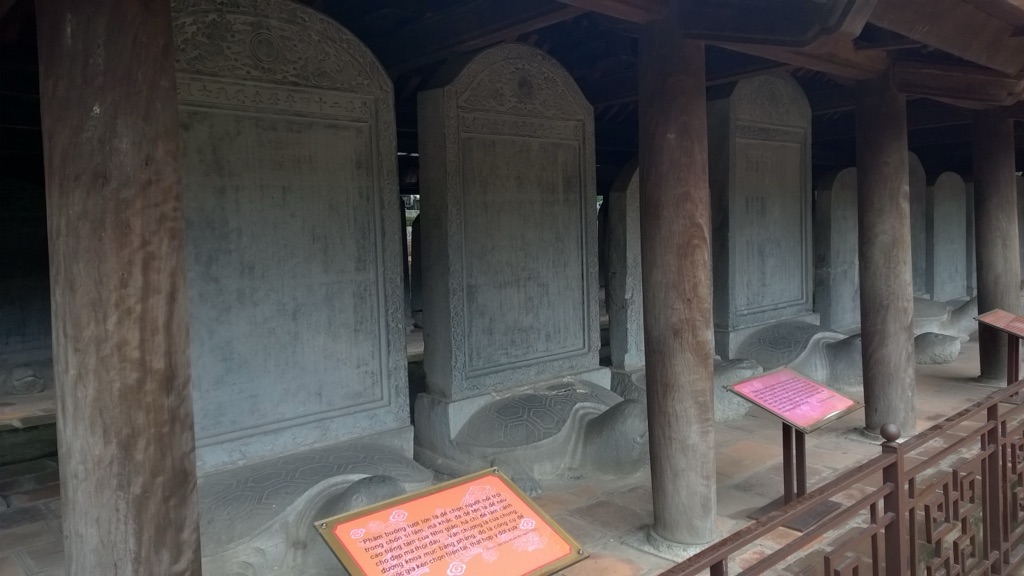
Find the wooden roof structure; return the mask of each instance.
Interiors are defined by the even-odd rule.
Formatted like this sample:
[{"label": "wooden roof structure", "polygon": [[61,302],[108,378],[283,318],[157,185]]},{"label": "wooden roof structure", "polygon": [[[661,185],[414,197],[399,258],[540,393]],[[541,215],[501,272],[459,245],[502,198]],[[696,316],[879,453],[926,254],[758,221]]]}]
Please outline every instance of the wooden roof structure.
[{"label": "wooden roof structure", "polygon": [[[768,71],[788,70],[803,87],[813,110],[813,162],[816,175],[854,165],[854,82],[889,70],[908,99],[909,145],[930,173],[949,170],[971,175],[971,109],[1000,106],[1016,119],[1018,168],[1024,163],[1024,0],[775,0],[683,0],[684,27],[693,37],[707,40],[706,62],[709,97],[727,93],[737,80]],[[606,190],[622,166],[637,153],[637,34],[643,23],[666,14],[666,0],[300,0],[343,24],[365,42],[388,69],[395,86],[400,153],[416,153],[416,98],[438,68],[450,58],[502,42],[516,41],[542,48],[570,71],[595,109],[599,190]],[[33,0],[0,0],[0,172],[41,181],[42,168]],[[400,157],[404,188],[416,189],[415,157]]]}]

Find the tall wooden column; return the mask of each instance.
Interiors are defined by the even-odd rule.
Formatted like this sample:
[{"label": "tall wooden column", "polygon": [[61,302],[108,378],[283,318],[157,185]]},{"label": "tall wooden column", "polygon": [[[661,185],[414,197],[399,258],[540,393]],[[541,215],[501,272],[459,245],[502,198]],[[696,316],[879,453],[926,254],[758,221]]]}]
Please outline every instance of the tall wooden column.
[{"label": "tall wooden column", "polygon": [[[979,313],[999,308],[1017,314],[1020,306],[1020,268],[1017,218],[1013,122],[995,110],[975,112],[974,121],[973,157],[974,165],[975,249],[976,253],[978,302]],[[981,325],[979,332],[981,378],[1006,382],[1006,366],[1007,340],[1005,334]]]},{"label": "tall wooden column", "polygon": [[703,544],[714,539],[716,482],[714,448],[712,286],[711,279],[709,195],[705,89],[704,45],[684,40],[669,18],[645,26],[640,39],[639,88],[640,221],[646,372],[654,513],[653,533],[668,541],[685,544]]},{"label": "tall wooden column", "polygon": [[859,264],[866,430],[877,435],[883,424],[896,424],[907,437],[915,433],[915,375],[913,321],[913,296],[906,111],[905,98],[894,89],[890,74],[859,82],[857,86],[856,109],[856,148],[858,179]]},{"label": "tall wooden column", "polygon": [[66,573],[72,576],[127,574],[162,576],[197,575],[201,573],[184,271],[182,198],[179,183],[179,149],[170,7],[168,0],[55,0],[37,4],[40,86],[46,182],[55,372],[58,390],[58,426]]}]

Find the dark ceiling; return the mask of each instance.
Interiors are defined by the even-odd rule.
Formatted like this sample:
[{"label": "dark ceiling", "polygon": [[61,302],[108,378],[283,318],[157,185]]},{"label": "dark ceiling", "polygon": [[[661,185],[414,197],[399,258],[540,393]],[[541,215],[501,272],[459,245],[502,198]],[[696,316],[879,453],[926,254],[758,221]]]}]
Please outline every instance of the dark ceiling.
[{"label": "dark ceiling", "polygon": [[[400,152],[416,152],[416,97],[440,65],[451,57],[505,41],[524,42],[548,52],[570,72],[594,107],[599,189],[606,190],[622,165],[637,153],[637,25],[551,0],[305,0],[308,4],[346,26],[371,48],[391,74],[395,88]],[[6,174],[41,181],[42,166],[33,2],[18,0],[0,21],[0,168]],[[767,71],[789,71],[803,87],[813,110],[813,160],[815,176],[854,165],[853,87],[850,81],[827,74],[709,45],[705,51],[709,99],[727,94],[736,80]],[[969,177],[971,168],[970,133],[971,110],[925,98],[908,98],[909,144],[931,175],[950,169]],[[868,23],[855,41],[856,47],[883,50],[892,55],[936,62],[962,62],[958,58]],[[415,190],[416,168],[414,156],[401,156],[403,189]],[[1018,166],[1024,166],[1024,124],[1017,122]]]}]

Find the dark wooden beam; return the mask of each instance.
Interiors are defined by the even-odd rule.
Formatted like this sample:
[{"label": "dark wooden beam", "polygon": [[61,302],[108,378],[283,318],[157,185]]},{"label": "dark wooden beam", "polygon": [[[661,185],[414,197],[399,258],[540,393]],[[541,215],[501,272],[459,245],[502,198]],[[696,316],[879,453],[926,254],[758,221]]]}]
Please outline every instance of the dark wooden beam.
[{"label": "dark wooden beam", "polygon": [[665,16],[668,8],[666,0],[558,0],[564,3],[593,12],[599,13],[635,23],[645,23]]},{"label": "dark wooden beam", "polygon": [[412,25],[374,42],[368,42],[377,56],[393,76],[427,64],[443,60],[458,54],[472,51],[505,41],[513,40],[523,34],[582,14],[585,10],[551,0],[518,0],[514,2],[487,0],[475,0],[467,4],[428,16]]},{"label": "dark wooden beam", "polygon": [[1023,100],[1011,106],[1005,107],[1003,111],[1009,117],[1015,120],[1024,121],[1024,100]]},{"label": "dark wooden beam", "polygon": [[[597,107],[635,101],[637,97],[637,74],[633,71],[616,75],[599,78],[595,80],[581,82],[581,89],[593,106]],[[780,72],[792,69],[793,65],[771,61],[766,61],[734,69],[720,71],[709,75],[706,80],[706,86],[710,88],[727,84],[751,77],[771,72]]]},{"label": "dark wooden beam", "polygon": [[1008,105],[1019,101],[1024,93],[1024,79],[1009,77],[994,70],[974,66],[902,60],[898,60],[893,63],[894,80],[897,90],[904,94],[940,98],[953,101],[991,105]]},{"label": "dark wooden beam", "polygon": [[1024,26],[1024,0],[964,0],[982,11],[996,18],[1014,26],[1019,27]]},{"label": "dark wooden beam", "polygon": [[1016,75],[1024,70],[1024,38],[1014,37],[1015,26],[1001,20],[962,0],[878,0],[869,22],[968,60],[1010,75]]},{"label": "dark wooden beam", "polygon": [[839,39],[816,43],[811,48],[799,49],[750,44],[716,43],[716,45],[724,48],[826,73],[845,78],[856,80],[872,78],[884,73],[888,65],[888,56],[883,50],[859,50],[854,47],[852,40]]}]

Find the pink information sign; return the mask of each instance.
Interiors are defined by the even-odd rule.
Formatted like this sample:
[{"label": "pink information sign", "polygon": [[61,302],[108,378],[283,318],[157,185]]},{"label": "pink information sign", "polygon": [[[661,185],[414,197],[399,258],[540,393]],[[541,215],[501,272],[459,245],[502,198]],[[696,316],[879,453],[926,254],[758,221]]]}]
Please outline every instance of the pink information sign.
[{"label": "pink information sign", "polygon": [[979,322],[1021,338],[1024,338],[1024,318],[1005,311],[1000,309],[995,309],[982,315],[977,318]]},{"label": "pink information sign", "polygon": [[783,368],[737,383],[731,387],[732,391],[772,413],[805,433],[810,432],[833,420],[851,412],[860,407],[859,403],[788,368]]}]

